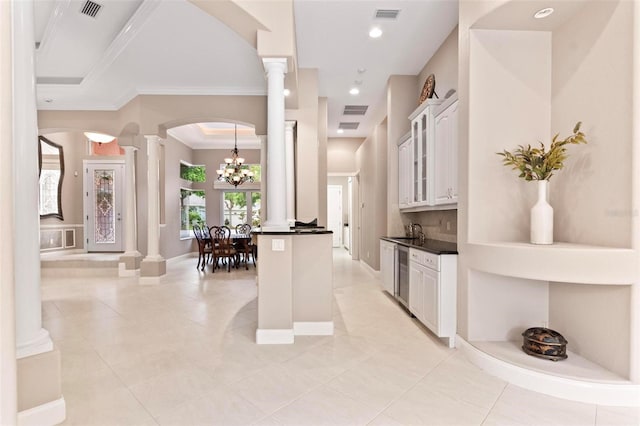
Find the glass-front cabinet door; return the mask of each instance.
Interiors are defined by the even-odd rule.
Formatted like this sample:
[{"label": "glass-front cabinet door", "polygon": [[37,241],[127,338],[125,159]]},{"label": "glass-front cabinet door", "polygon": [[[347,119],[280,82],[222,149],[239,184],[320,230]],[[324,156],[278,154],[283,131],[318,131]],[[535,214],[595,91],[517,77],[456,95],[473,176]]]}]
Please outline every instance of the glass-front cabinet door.
[{"label": "glass-front cabinet door", "polygon": [[413,144],[411,165],[412,177],[412,190],[413,192],[410,205],[404,208],[434,205],[433,195],[434,169],[434,110],[443,102],[439,100],[429,99],[414,111],[409,118],[411,121],[411,140]]},{"label": "glass-front cabinet door", "polygon": [[419,161],[420,133],[419,122],[415,121],[413,124],[413,159],[412,163],[413,175],[413,198],[412,200],[414,204],[420,201],[419,194],[419,184],[420,178]]}]

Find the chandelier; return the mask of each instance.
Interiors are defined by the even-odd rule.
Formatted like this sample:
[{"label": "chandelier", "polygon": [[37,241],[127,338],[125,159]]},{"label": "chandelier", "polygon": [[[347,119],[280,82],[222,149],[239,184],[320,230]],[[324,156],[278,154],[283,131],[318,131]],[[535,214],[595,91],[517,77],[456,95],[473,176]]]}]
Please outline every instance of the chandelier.
[{"label": "chandelier", "polygon": [[237,146],[237,125],[234,125],[234,140],[235,138],[234,148],[231,152],[233,157],[229,158],[225,158],[225,167],[217,171],[219,181],[226,182],[236,187],[246,182],[254,182],[253,172],[248,169],[247,166],[241,167],[244,162],[244,158],[240,157]]}]

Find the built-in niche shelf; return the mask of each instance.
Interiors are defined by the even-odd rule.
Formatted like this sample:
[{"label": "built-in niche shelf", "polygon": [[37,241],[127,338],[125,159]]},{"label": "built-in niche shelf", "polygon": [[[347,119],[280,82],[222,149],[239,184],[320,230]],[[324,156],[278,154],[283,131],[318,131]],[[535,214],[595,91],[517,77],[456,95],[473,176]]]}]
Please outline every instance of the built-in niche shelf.
[{"label": "built-in niche shelf", "polygon": [[640,399],[640,387],[612,372],[570,351],[566,360],[555,362],[530,356],[524,353],[521,348],[522,342],[510,341],[477,341],[467,342],[458,337],[457,344],[472,362],[492,374],[519,386],[558,397],[588,403],[617,406],[637,406]]},{"label": "built-in niche shelf", "polygon": [[465,250],[469,255],[469,267],[480,271],[507,276],[544,281],[606,285],[629,285],[637,280],[637,253],[631,249],[598,246],[559,242],[549,245],[537,245],[521,242],[479,242],[466,244]]}]

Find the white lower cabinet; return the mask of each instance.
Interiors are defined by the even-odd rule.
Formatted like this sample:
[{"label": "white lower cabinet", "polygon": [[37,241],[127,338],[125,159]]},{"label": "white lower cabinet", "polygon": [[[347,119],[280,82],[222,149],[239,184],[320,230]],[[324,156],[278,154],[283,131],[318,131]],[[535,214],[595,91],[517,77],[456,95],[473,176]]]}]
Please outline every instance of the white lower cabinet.
[{"label": "white lower cabinet", "polygon": [[384,290],[393,296],[394,294],[396,275],[397,277],[396,268],[396,244],[384,240],[380,240],[380,274]]},{"label": "white lower cabinet", "polygon": [[435,334],[439,337],[447,338],[449,347],[455,347],[456,317],[457,255],[437,255],[419,250],[410,249],[410,276],[409,309],[414,316]]}]

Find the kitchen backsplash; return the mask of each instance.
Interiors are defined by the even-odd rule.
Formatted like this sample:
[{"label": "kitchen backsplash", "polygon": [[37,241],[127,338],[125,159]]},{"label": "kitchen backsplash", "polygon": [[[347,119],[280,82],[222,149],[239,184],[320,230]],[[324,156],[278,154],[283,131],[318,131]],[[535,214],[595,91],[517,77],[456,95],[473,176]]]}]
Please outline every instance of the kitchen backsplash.
[{"label": "kitchen backsplash", "polygon": [[438,211],[431,211],[403,214],[403,222],[405,226],[410,223],[419,223],[422,227],[423,231],[428,239],[432,239],[450,242],[457,242],[457,210],[442,210]]}]

